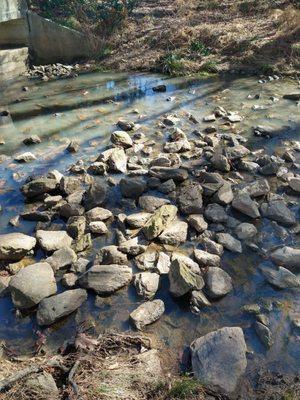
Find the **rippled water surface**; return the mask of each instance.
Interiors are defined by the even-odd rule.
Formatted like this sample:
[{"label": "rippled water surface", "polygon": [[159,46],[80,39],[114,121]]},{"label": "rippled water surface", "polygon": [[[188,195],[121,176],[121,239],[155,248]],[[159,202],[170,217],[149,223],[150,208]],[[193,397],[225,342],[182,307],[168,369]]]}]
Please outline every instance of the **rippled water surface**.
[{"label": "rippled water surface", "polygon": [[[182,120],[180,125],[190,138],[194,129],[201,129],[204,124],[195,125],[186,117],[189,112],[201,122],[204,116],[211,113],[216,105],[221,105],[230,110],[237,110],[245,119],[236,126],[236,131],[248,139],[253,148],[264,148],[269,152],[280,149],[281,140],[300,139],[300,110],[296,102],[281,99],[283,94],[299,91],[296,80],[280,80],[259,85],[256,78],[239,77],[235,76],[202,80],[177,78],[172,79],[154,75],[134,74],[88,73],[77,78],[47,82],[21,80],[12,82],[1,88],[0,110],[9,110],[13,121],[7,125],[0,125],[0,138],[6,142],[0,148],[3,159],[0,165],[0,203],[3,208],[0,218],[0,233],[16,231],[34,233],[34,223],[23,221],[18,229],[8,225],[9,219],[23,211],[24,203],[18,188],[29,174],[43,173],[55,168],[64,173],[77,159],[92,160],[108,145],[110,136],[119,118],[125,118],[141,123],[141,131],[156,141],[165,139],[158,127],[158,123],[165,113],[176,113]],[[248,369],[250,374],[258,366],[265,365],[272,369],[287,372],[295,372],[300,370],[300,354],[299,337],[293,328],[289,316],[300,312],[299,290],[275,290],[264,280],[257,267],[263,261],[260,257],[245,247],[242,256],[227,252],[222,259],[222,267],[233,277],[234,291],[208,308],[204,308],[199,315],[191,314],[186,300],[175,300],[169,295],[167,278],[163,279],[157,297],[165,300],[166,312],[160,321],[149,327],[146,331],[156,335],[169,349],[174,361],[179,357],[184,347],[197,337],[223,326],[241,326],[244,331],[249,351],[253,352],[249,357]],[[108,328],[131,329],[128,319],[129,314],[140,302],[135,293],[135,288],[129,287],[108,298],[97,298],[91,294],[88,301],[77,313],[46,330],[48,347],[56,348],[75,333],[77,324],[86,319],[93,321],[98,332]],[[9,297],[0,299],[0,339],[6,340],[16,352],[28,354],[33,349],[37,327],[34,315],[17,316]],[[268,352],[260,342],[253,329],[254,317],[242,311],[242,306],[258,302],[268,314],[275,342]],[[269,221],[262,220],[257,244],[267,249],[282,243],[300,246],[299,238],[292,237],[286,229],[284,235]],[[252,128],[257,125],[270,125],[277,129],[278,135],[270,140],[254,138]],[[16,164],[13,160],[14,156],[30,150],[37,156],[37,160],[29,164]],[[28,148],[22,142],[24,138],[34,134],[40,135],[42,144]],[[73,156],[65,150],[70,139],[77,139],[81,144],[80,151]],[[95,238],[91,259],[97,248],[112,242],[113,234],[103,238]],[[163,82],[167,85],[167,93],[153,93],[152,87]],[[112,203],[114,212],[125,212],[118,203],[119,198],[117,193]],[[261,94],[260,99],[252,100],[247,98],[249,94]],[[184,247],[187,253],[191,253],[193,246],[189,241]],[[299,219],[298,198],[293,199],[295,203],[294,208]],[[264,106],[263,110],[253,110],[254,105]],[[279,98],[278,103],[270,100],[271,95]],[[27,86],[29,91],[22,91],[22,86]],[[43,256],[38,253],[37,259]],[[132,112],[137,109],[139,114]]]}]

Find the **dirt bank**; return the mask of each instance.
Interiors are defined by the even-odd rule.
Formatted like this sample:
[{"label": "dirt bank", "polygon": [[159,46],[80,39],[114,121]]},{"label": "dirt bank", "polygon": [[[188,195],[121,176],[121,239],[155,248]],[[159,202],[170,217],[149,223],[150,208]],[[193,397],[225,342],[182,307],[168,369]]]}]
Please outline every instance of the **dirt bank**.
[{"label": "dirt bank", "polygon": [[153,0],[149,1],[141,1],[123,28],[116,33],[104,47],[102,65],[107,68],[122,70],[155,70],[178,75],[187,73],[203,71],[212,72],[232,70],[257,71],[267,74],[278,71],[286,73],[292,73],[299,70],[300,14],[300,10],[295,8],[297,2],[289,1],[280,1],[272,2],[260,0],[240,1],[233,0],[217,1],[176,0],[172,2],[165,0]]}]

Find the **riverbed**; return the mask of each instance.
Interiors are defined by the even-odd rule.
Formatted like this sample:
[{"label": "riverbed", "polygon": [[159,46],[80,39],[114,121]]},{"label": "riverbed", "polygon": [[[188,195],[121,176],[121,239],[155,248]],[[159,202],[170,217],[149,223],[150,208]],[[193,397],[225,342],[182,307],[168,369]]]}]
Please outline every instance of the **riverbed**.
[{"label": "riverbed", "polygon": [[[147,138],[159,141],[164,140],[158,124],[165,114],[176,114],[181,120],[179,125],[190,137],[195,129],[203,129],[202,119],[218,105],[237,112],[244,118],[234,129],[248,141],[247,146],[255,150],[262,148],[268,153],[279,153],[283,141],[300,140],[300,108],[295,101],[286,100],[281,97],[287,93],[299,92],[299,85],[296,80],[280,79],[259,83],[258,78],[232,75],[213,78],[171,78],[157,75],[141,74],[130,74],[94,73],[83,74],[76,78],[44,82],[37,80],[20,79],[7,84],[1,88],[0,110],[9,110],[13,122],[0,126],[0,138],[5,143],[0,148],[1,155],[0,174],[0,203],[3,209],[0,215],[0,233],[19,232],[34,234],[35,223],[21,220],[20,227],[9,226],[9,220],[24,211],[24,200],[19,188],[30,174],[43,174],[55,168],[63,173],[78,160],[93,161],[107,146],[117,121],[122,118],[138,122]],[[299,289],[277,290],[268,283],[258,269],[263,257],[245,246],[241,255],[225,251],[222,261],[222,266],[234,281],[234,290],[222,299],[214,302],[212,306],[203,308],[199,314],[191,313],[187,299],[173,299],[168,290],[168,278],[163,278],[156,297],[165,301],[166,311],[160,320],[145,330],[167,348],[173,365],[177,366],[183,350],[196,338],[224,326],[239,326],[243,328],[249,353],[248,358],[247,376],[250,380],[257,369],[265,368],[282,373],[297,373],[300,369],[300,356],[299,333],[292,324],[291,317],[300,316],[300,304]],[[128,330],[133,329],[128,319],[129,313],[141,303],[133,285],[108,297],[102,298],[90,293],[88,300],[76,313],[48,328],[44,332],[47,338],[46,346],[53,352],[73,335],[80,324],[86,320],[98,334],[108,329]],[[34,348],[38,328],[34,314],[24,315],[15,312],[12,300],[8,296],[0,299],[0,338],[17,354],[31,354]],[[280,245],[300,246],[299,235],[291,235],[288,228],[283,228],[267,219],[263,219],[258,222],[259,233],[256,239],[257,246],[268,251]],[[257,336],[253,327],[255,316],[242,310],[248,304],[259,304],[263,313],[269,317],[274,344],[267,350]],[[99,248],[114,242],[113,228],[108,234],[94,239],[93,248],[88,256],[92,260]],[[274,137],[269,139],[253,136],[253,128],[258,125],[270,125],[277,131]],[[27,151],[33,152],[37,160],[27,164],[14,163],[14,157]],[[120,196],[117,192],[109,207],[114,214],[128,211],[121,208]],[[42,143],[29,148],[23,144],[23,138],[36,134],[42,139]],[[72,154],[66,151],[69,141],[76,139],[80,144],[79,152]],[[292,207],[299,222],[299,196],[291,196]],[[151,88],[164,83],[168,90],[164,93],[154,92]],[[194,243],[187,241],[183,247],[187,254],[191,253]],[[200,122],[196,124],[186,117],[190,113]],[[41,259],[44,255],[38,251],[36,259]],[[300,163],[300,153],[297,153],[297,163]]]}]

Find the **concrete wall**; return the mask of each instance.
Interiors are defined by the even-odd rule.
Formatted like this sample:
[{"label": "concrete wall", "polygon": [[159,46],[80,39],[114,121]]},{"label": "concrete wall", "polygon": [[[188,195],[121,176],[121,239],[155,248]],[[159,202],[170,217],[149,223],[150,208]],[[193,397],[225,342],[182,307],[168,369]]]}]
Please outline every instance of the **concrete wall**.
[{"label": "concrete wall", "polygon": [[9,79],[25,73],[27,71],[28,49],[26,46],[25,48],[21,48],[5,50],[0,50],[0,81]]},{"label": "concrete wall", "polygon": [[15,19],[7,21],[0,23],[0,47],[8,47],[29,46],[29,34],[27,20],[26,18],[18,18],[20,19]]},{"label": "concrete wall", "polygon": [[30,53],[34,63],[37,64],[46,64],[58,62],[62,62],[69,63],[81,59],[87,58],[91,56],[93,49],[91,42],[86,36],[76,31],[59,25],[49,20],[43,18],[32,12],[28,12],[27,15],[29,31],[29,43]]},{"label": "concrete wall", "polygon": [[26,0],[0,0],[0,22],[21,18],[23,16],[26,11],[27,7]]}]

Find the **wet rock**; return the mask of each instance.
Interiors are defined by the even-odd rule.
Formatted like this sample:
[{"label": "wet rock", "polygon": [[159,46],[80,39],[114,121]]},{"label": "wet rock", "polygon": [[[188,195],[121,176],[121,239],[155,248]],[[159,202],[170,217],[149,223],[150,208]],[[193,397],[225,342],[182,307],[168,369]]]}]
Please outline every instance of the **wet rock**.
[{"label": "wet rock", "polygon": [[3,275],[5,276],[0,276],[0,298],[1,298],[9,294],[9,285],[11,278],[11,277],[7,275],[8,276]]},{"label": "wet rock", "polygon": [[241,223],[236,227],[235,232],[238,238],[242,240],[246,240],[251,238],[255,236],[257,234],[257,230],[255,226],[253,224],[247,223]]},{"label": "wet rock", "polygon": [[42,300],[39,305],[37,313],[37,320],[38,324],[43,326],[52,324],[62,318],[70,314],[80,307],[87,298],[86,290],[80,289],[76,289],[72,290],[69,290],[59,294]]},{"label": "wet rock", "polygon": [[224,296],[230,292],[233,288],[232,284],[232,280],[228,273],[220,268],[216,267],[209,267],[204,277],[205,281],[205,291],[210,299],[216,299]]},{"label": "wet rock", "polygon": [[125,173],[127,170],[127,157],[123,149],[124,148],[114,148],[116,149],[112,149],[112,151],[108,160],[109,169],[115,172]]},{"label": "wet rock", "polygon": [[152,299],[155,295],[158,289],[159,283],[159,279],[160,279],[158,274],[150,272],[142,272],[144,273],[139,273],[135,275],[134,280],[134,284],[136,288],[138,295],[146,299]]},{"label": "wet rock", "polygon": [[100,221],[105,221],[113,216],[112,212],[109,210],[104,208],[98,207],[96,207],[91,209],[86,213],[86,217],[89,222]]},{"label": "wet rock", "polygon": [[133,143],[132,139],[131,138],[127,132],[123,131],[116,131],[114,132],[113,132],[110,139],[112,143],[116,145],[121,147],[126,148],[132,147]]},{"label": "wet rock", "polygon": [[191,306],[194,311],[199,312],[202,307],[204,307],[211,306],[211,305],[210,301],[206,298],[205,294],[200,290],[195,290],[191,292],[190,304]]},{"label": "wet rock", "polygon": [[267,281],[272,285],[280,289],[291,288],[300,287],[300,279],[294,274],[285,268],[283,267],[278,267],[278,269],[273,269],[265,266],[261,266],[260,268]]},{"label": "wet rock", "polygon": [[181,185],[178,191],[177,197],[177,201],[180,211],[185,214],[195,214],[202,213],[202,205],[203,207],[202,198],[202,188],[200,184],[196,182],[189,181],[185,184]]},{"label": "wet rock", "polygon": [[65,247],[70,247],[72,243],[72,238],[68,235],[66,231],[50,231],[38,230],[36,234],[36,237],[39,245],[44,251],[49,252],[55,251],[61,249]]},{"label": "wet rock", "polygon": [[192,358],[192,366],[195,376],[201,383],[218,391],[225,392],[229,394],[236,390],[239,380],[245,372],[247,365],[246,353],[247,349],[242,329],[238,327],[225,327],[197,339],[191,344]]},{"label": "wet rock", "polygon": [[278,265],[281,266],[288,268],[295,268],[295,269],[300,271],[300,249],[299,249],[286,246],[283,247],[278,249],[271,253],[270,257],[273,262]]},{"label": "wet rock", "polygon": [[74,288],[76,286],[77,280],[78,279],[76,274],[71,272],[69,273],[65,273],[62,278],[61,282],[64,287],[69,288]]},{"label": "wet rock", "polygon": [[118,246],[111,245],[109,246],[104,247],[99,251],[98,255],[98,259],[100,263],[105,264],[127,264],[128,260],[126,254],[125,254],[120,251],[119,252]]},{"label": "wet rock", "polygon": [[235,161],[244,157],[250,154],[250,150],[245,147],[245,146],[239,144],[232,147],[226,147],[226,154],[229,160],[234,161]]},{"label": "wet rock", "polygon": [[217,233],[216,236],[218,243],[222,244],[224,248],[225,248],[230,251],[238,253],[242,253],[242,246],[240,241],[236,239],[231,235],[227,233]]},{"label": "wet rock", "polygon": [[247,193],[241,193],[237,195],[236,195],[232,203],[232,207],[242,213],[250,217],[251,218],[258,218],[260,217],[260,213],[256,203],[255,203]]},{"label": "wet rock", "polygon": [[163,231],[159,236],[159,238],[158,238],[160,242],[166,245],[178,246],[181,244],[179,243],[184,243],[187,239],[188,229],[188,225],[185,221],[175,220],[165,229]]},{"label": "wet rock", "polygon": [[166,89],[166,85],[159,85],[154,87],[151,89],[155,92],[166,92],[167,88]]},{"label": "wet rock", "polygon": [[254,135],[256,136],[260,136],[264,137],[269,138],[274,136],[276,132],[276,129],[270,126],[264,125],[260,125],[258,126],[253,128]]},{"label": "wet rock", "polygon": [[291,94],[287,94],[283,95],[283,98],[286,99],[296,101],[300,101],[300,93],[289,93]]},{"label": "wet rock", "polygon": [[160,235],[167,226],[175,219],[177,212],[177,207],[170,205],[164,205],[158,209],[151,217],[143,228],[143,232],[147,239],[151,240],[155,238]]},{"label": "wet rock", "polygon": [[294,213],[289,210],[284,201],[280,200],[274,200],[267,203],[263,203],[261,206],[261,212],[263,216],[267,218],[277,222],[283,225],[288,226],[294,225],[296,223],[296,219]]},{"label": "wet rock", "polygon": [[49,264],[50,264],[53,269],[54,273],[55,272],[65,267],[69,266],[75,262],[77,261],[77,256],[75,252],[70,248],[69,247],[65,247],[58,250],[53,253],[51,257],[48,257],[45,261]]},{"label": "wet rock", "polygon": [[166,274],[168,274],[170,269],[171,263],[170,256],[167,254],[163,252],[159,252],[157,259],[156,267],[156,271],[161,275]]},{"label": "wet rock", "polygon": [[164,302],[158,299],[158,300],[149,301],[142,304],[130,314],[130,318],[134,325],[138,330],[143,330],[146,326],[151,324],[157,321],[163,314],[165,310]]},{"label": "wet rock", "polygon": [[13,303],[17,308],[24,309],[32,308],[36,305],[43,299],[56,293],[57,289],[53,271],[51,266],[47,263],[41,262],[26,267],[21,270],[11,278],[9,286],[12,296]]},{"label": "wet rock", "polygon": [[222,223],[227,221],[228,217],[223,207],[216,203],[211,203],[213,204],[210,204],[205,208],[204,215],[206,219],[215,223]]},{"label": "wet rock", "polygon": [[135,126],[134,122],[127,121],[123,120],[119,120],[117,123],[117,125],[121,130],[125,131],[129,131],[133,130],[134,126]]},{"label": "wet rock", "polygon": [[65,177],[64,175],[60,181],[60,191],[65,195],[69,195],[81,189],[81,184],[80,180],[76,177]]},{"label": "wet rock", "polygon": [[37,144],[41,143],[41,140],[39,136],[37,135],[33,135],[29,137],[28,137],[23,140],[23,143],[26,145],[30,145]]},{"label": "wet rock", "polygon": [[206,252],[207,251],[209,253],[215,254],[221,257],[224,251],[224,250],[222,245],[206,237],[202,239],[202,244]]},{"label": "wet rock", "polygon": [[266,348],[268,349],[272,346],[273,342],[272,335],[270,329],[261,323],[259,322],[255,322],[254,327],[257,334],[259,338]]},{"label": "wet rock", "polygon": [[84,235],[86,227],[86,218],[83,216],[76,216],[74,217],[70,217],[68,220],[66,228],[67,230],[68,235],[69,235],[74,239],[76,239]]},{"label": "wet rock", "polygon": [[194,228],[198,233],[202,233],[203,232],[207,229],[208,225],[201,214],[190,214],[187,220],[190,226]]},{"label": "wet rock", "polygon": [[108,229],[104,222],[100,221],[94,221],[89,223],[89,229],[91,233],[96,234],[106,234],[108,231]]},{"label": "wet rock", "polygon": [[158,189],[161,193],[168,194],[176,190],[176,186],[175,182],[171,179],[167,181],[166,181],[159,186]]},{"label": "wet rock", "polygon": [[270,186],[267,180],[265,179],[258,179],[245,186],[242,190],[242,191],[247,193],[252,197],[256,198],[257,197],[266,196],[270,191]]},{"label": "wet rock", "polygon": [[234,197],[233,195],[232,188],[231,184],[230,184],[226,182],[223,186],[221,186],[219,190],[215,193],[213,197],[213,201],[222,205],[227,205],[231,203]]},{"label": "wet rock", "polygon": [[20,163],[28,163],[33,161],[36,160],[36,156],[30,152],[25,152],[15,157],[14,160]]},{"label": "wet rock", "polygon": [[188,171],[184,169],[180,168],[162,167],[153,167],[149,170],[149,174],[154,177],[158,178],[163,181],[164,181],[172,179],[175,183],[180,183],[188,179]]},{"label": "wet rock", "polygon": [[99,175],[101,176],[106,174],[106,171],[107,167],[105,163],[101,162],[95,162],[91,164],[88,169],[88,173],[92,174],[93,175]]},{"label": "wet rock", "polygon": [[131,282],[132,278],[132,269],[125,265],[110,264],[112,265],[95,265],[92,267],[78,279],[79,284],[84,288],[94,290],[97,294],[102,295],[106,295],[111,294],[118,290],[127,285]]},{"label": "wet rock", "polygon": [[289,185],[291,189],[298,193],[300,193],[300,177],[295,177],[297,178],[293,178],[289,180]]},{"label": "wet rock", "polygon": [[81,216],[83,215],[85,211],[84,207],[79,204],[73,203],[64,203],[59,209],[59,214],[60,216],[68,219],[69,218],[75,216]]},{"label": "wet rock", "polygon": [[92,209],[96,207],[99,207],[103,205],[106,199],[107,190],[107,186],[103,183],[100,183],[96,182],[98,183],[93,183],[89,188],[84,194],[83,196],[82,203],[85,208],[87,211]]},{"label": "wet rock", "polygon": [[0,235],[0,260],[17,261],[21,259],[32,250],[33,250],[36,244],[36,239],[30,236],[19,233],[10,233],[8,234]]},{"label": "wet rock", "polygon": [[74,140],[70,142],[67,148],[67,151],[71,153],[77,153],[79,151],[80,147],[80,145],[78,141]]},{"label": "wet rock", "polygon": [[181,257],[173,260],[170,269],[169,273],[170,289],[171,294],[176,297],[180,297],[184,295],[193,290],[201,290],[204,286],[204,282],[202,277],[194,272],[185,261],[185,258]]},{"label": "wet rock", "polygon": [[146,184],[142,179],[136,178],[130,178],[132,179],[127,178],[123,178],[120,182],[120,188],[122,196],[129,198],[135,199],[141,196],[146,189]]},{"label": "wet rock", "polygon": [[24,392],[28,391],[31,393],[37,393],[45,400],[59,400],[59,391],[57,387],[56,383],[53,377],[49,372],[43,371],[43,372],[31,375],[25,379],[24,384],[25,385]]},{"label": "wet rock", "polygon": [[217,170],[223,172],[229,172],[231,168],[230,164],[227,158],[223,155],[219,153],[215,153],[211,159],[212,160],[210,160],[213,167]]},{"label": "wet rock", "polygon": [[221,262],[220,256],[216,255],[217,254],[212,254],[202,250],[195,249],[194,252],[194,256],[197,262],[200,266],[201,267],[219,267]]},{"label": "wet rock", "polygon": [[56,179],[44,178],[40,178],[31,181],[22,186],[21,190],[23,194],[25,197],[30,198],[38,197],[46,193],[51,193],[55,191],[58,187],[58,183]]}]

